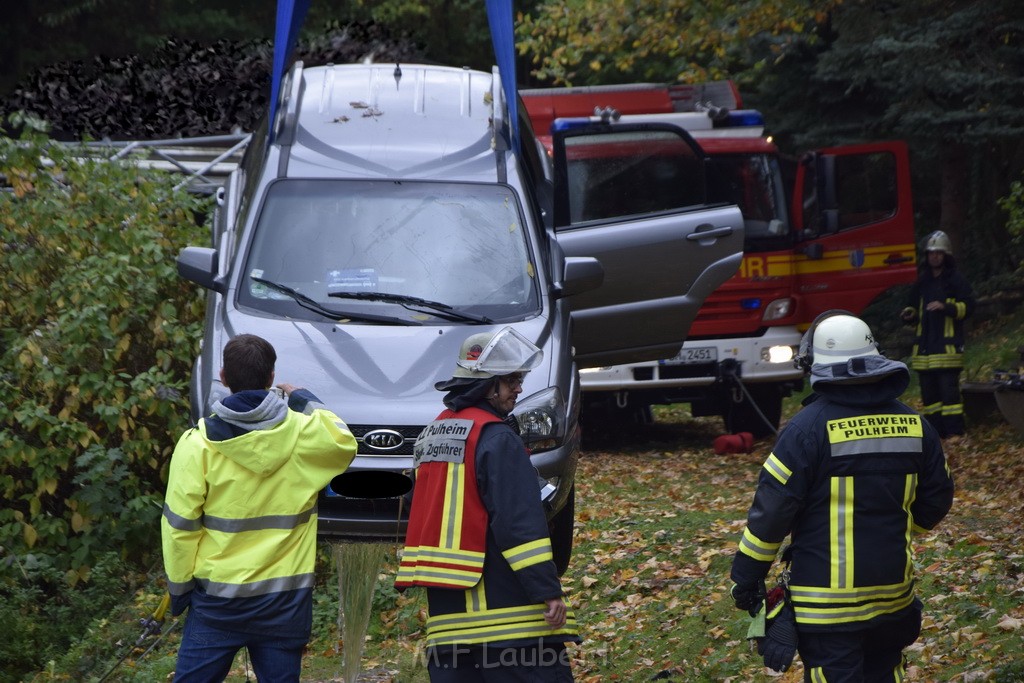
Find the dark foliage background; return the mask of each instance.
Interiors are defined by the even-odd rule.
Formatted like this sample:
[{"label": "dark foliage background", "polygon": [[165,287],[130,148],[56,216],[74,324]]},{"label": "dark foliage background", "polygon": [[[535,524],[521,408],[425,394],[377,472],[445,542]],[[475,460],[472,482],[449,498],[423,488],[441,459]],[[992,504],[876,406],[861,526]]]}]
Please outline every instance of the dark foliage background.
[{"label": "dark foliage background", "polygon": [[[42,67],[26,78],[0,105],[0,117],[20,111],[37,116],[51,124],[51,138],[68,142],[83,139],[159,139],[222,134],[237,129],[252,131],[266,110],[273,48],[269,40],[219,40],[209,44],[171,38],[148,56],[98,57],[87,60],[66,61]],[[379,62],[423,60],[423,56],[409,38],[392,38],[387,30],[375,23],[355,23],[342,27],[336,25],[300,42],[294,57],[308,65],[357,62],[369,59]]]}]

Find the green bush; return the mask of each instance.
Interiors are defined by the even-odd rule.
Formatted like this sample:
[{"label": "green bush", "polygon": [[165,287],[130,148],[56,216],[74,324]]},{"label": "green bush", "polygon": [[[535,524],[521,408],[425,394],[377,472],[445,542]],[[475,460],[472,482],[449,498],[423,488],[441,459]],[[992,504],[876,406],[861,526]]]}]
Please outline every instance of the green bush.
[{"label": "green bush", "polygon": [[0,138],[0,262],[0,496],[0,593],[32,576],[23,569],[30,555],[60,573],[70,586],[88,577],[97,557],[111,551],[130,561],[155,558],[165,465],[178,435],[188,424],[186,385],[200,332],[203,297],[176,277],[175,257],[182,245],[202,239],[204,230],[195,219],[206,212],[205,200],[172,189],[174,178],[141,171],[132,164],[84,159],[76,148],[50,145],[36,124],[19,140]]},{"label": "green bush", "polygon": [[1016,265],[1016,271],[1010,275],[1013,283],[1019,286],[1024,278],[1024,181],[1017,180],[1011,184],[1010,193],[998,201],[999,207],[1007,213],[1007,221],[1006,226],[1011,238],[1010,243],[1007,247],[1011,258]]}]

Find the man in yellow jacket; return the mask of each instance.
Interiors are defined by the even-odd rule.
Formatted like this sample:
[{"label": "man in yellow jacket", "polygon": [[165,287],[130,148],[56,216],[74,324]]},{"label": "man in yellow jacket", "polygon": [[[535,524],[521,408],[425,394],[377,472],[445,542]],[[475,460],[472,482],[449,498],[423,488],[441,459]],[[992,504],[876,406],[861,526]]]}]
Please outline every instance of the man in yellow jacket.
[{"label": "man in yellow jacket", "polygon": [[239,335],[225,345],[220,380],[234,393],[214,405],[212,414],[180,437],[171,460],[161,526],[164,562],[174,616],[190,608],[177,661],[175,682],[223,681],[240,647],[248,648],[259,683],[299,681],[302,653],[311,632],[318,492],[351,463],[356,451],[356,441],[343,421],[323,406],[310,391],[287,384],[273,385],[276,353],[268,341],[254,335]]}]

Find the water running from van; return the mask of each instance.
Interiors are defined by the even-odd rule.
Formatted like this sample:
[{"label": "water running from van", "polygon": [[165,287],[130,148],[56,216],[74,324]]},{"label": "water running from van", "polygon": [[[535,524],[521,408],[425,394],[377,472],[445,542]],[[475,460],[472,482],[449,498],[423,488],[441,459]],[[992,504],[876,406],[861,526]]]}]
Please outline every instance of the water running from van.
[{"label": "water running from van", "polygon": [[333,555],[338,574],[339,599],[338,626],[342,644],[342,680],[346,683],[356,683],[361,669],[361,660],[371,612],[373,597],[383,562],[385,546],[378,543],[333,543]]}]

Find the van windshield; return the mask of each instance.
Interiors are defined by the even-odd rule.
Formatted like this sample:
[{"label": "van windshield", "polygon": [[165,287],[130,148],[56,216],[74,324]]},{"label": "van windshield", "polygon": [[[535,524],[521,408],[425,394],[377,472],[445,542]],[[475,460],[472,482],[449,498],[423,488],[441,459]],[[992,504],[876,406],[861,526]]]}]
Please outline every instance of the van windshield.
[{"label": "van windshield", "polygon": [[[361,314],[381,314],[422,324],[439,324],[459,318],[443,313],[445,309],[495,321],[517,319],[539,312],[538,286],[516,195],[508,187],[489,184],[392,181],[305,180],[282,179],[270,186],[260,214],[239,293],[239,304],[275,314],[315,320],[330,316],[299,305],[285,287],[331,311],[350,312],[354,321]],[[402,305],[410,297],[443,304],[445,308]]]}]

